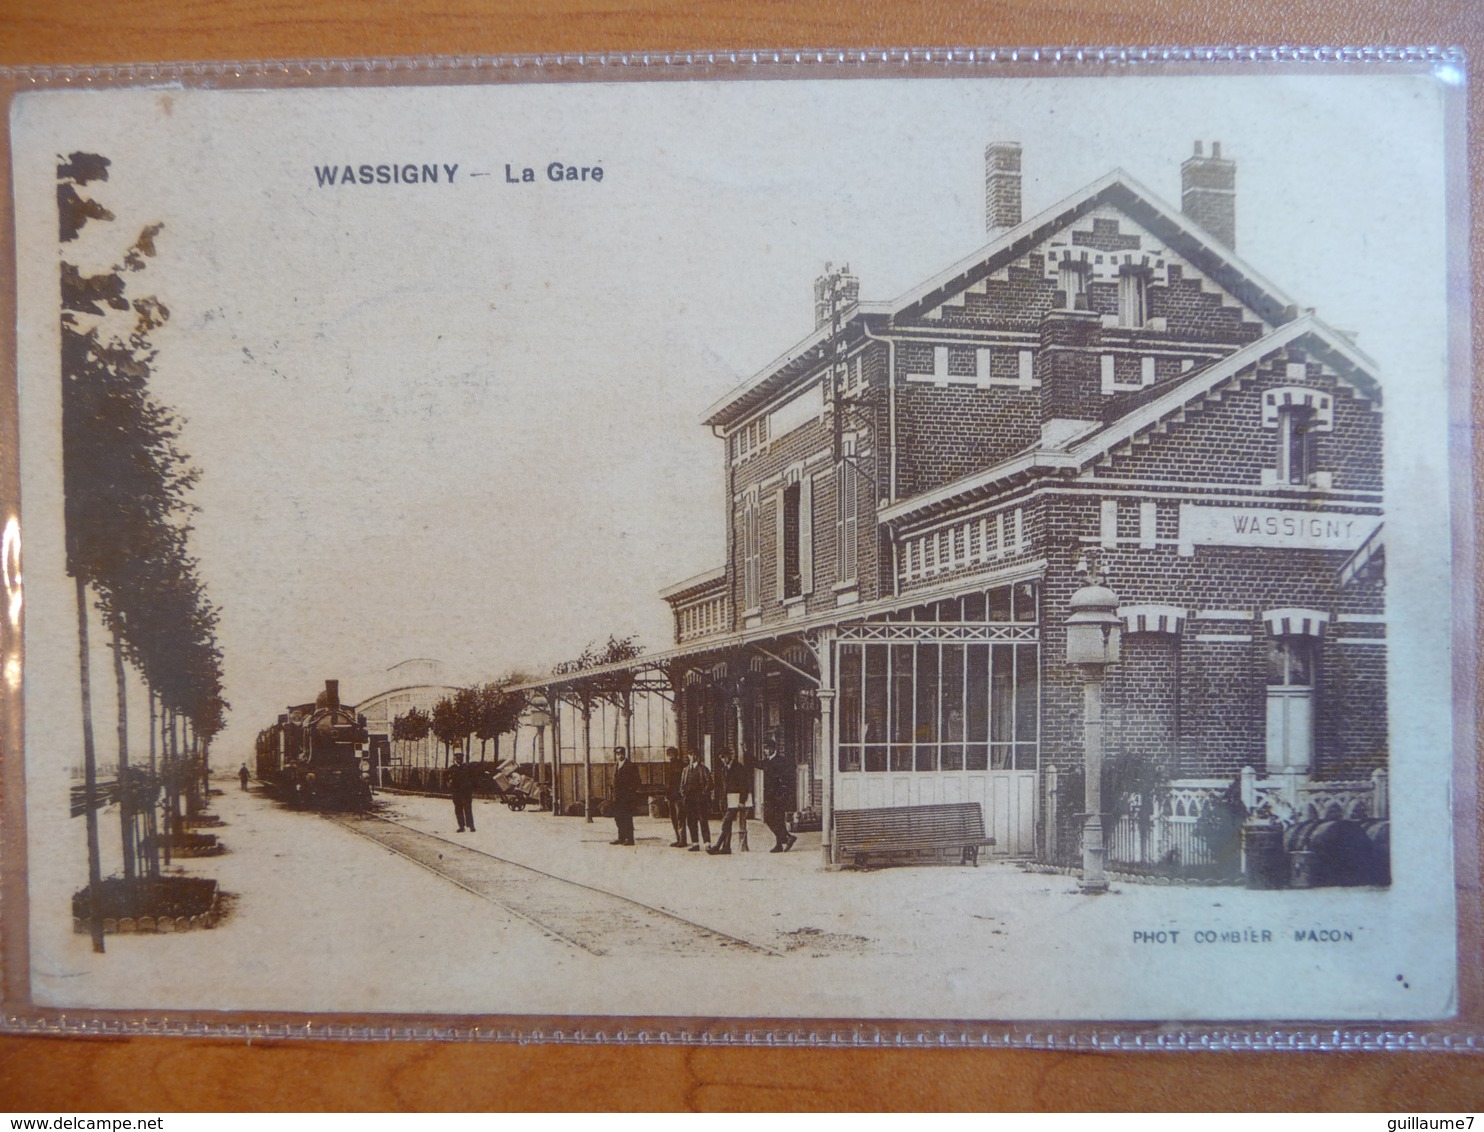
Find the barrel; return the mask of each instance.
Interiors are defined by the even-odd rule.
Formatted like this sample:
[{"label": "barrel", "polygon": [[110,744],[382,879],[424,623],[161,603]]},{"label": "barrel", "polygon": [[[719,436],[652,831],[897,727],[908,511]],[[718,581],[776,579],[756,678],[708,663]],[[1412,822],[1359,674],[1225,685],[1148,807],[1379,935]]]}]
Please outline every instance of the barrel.
[{"label": "barrel", "polygon": [[1243,846],[1246,887],[1250,889],[1278,889],[1288,886],[1288,858],[1284,848],[1283,828],[1275,823],[1248,823],[1243,826]]},{"label": "barrel", "polygon": [[1379,885],[1391,885],[1391,874],[1389,844],[1389,819],[1367,819],[1362,824],[1372,847],[1372,876],[1371,883]]},{"label": "barrel", "polygon": [[[1377,823],[1387,827],[1372,836],[1363,823],[1348,819],[1311,820],[1298,823],[1290,829],[1286,840],[1287,848],[1295,863],[1295,870],[1305,874],[1302,885],[1295,879],[1295,887],[1352,886],[1389,883],[1389,852],[1384,842],[1389,834],[1389,823]],[[1387,863],[1378,869],[1378,858],[1382,853]],[[1376,839],[1382,839],[1379,854]]]}]

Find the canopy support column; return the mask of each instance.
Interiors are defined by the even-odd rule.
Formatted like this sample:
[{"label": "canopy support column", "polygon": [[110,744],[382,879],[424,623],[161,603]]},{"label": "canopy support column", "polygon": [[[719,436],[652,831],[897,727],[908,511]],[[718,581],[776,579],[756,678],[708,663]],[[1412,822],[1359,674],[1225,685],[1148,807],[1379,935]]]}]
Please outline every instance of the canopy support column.
[{"label": "canopy support column", "polygon": [[839,760],[836,745],[837,734],[835,657],[836,631],[834,627],[825,627],[813,634],[810,643],[815,653],[820,675],[817,696],[820,704],[821,720],[822,755],[826,765],[822,780],[821,823],[821,848],[826,866],[836,864],[833,834],[835,783]]}]

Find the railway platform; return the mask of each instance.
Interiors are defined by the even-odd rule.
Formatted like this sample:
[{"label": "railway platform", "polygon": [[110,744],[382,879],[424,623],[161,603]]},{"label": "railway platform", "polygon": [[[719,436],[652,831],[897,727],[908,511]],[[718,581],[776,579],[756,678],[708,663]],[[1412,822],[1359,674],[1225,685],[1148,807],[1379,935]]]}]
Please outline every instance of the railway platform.
[{"label": "railway platform", "polygon": [[[1099,970],[1110,979],[1133,977],[1154,959],[1175,972],[1171,996],[1190,978],[1206,977],[1217,957],[1213,948],[1173,947],[1155,956],[1128,931],[1208,933],[1249,924],[1327,923],[1330,892],[1194,890],[1175,902],[1166,888],[1130,885],[1093,899],[1078,893],[1075,878],[1026,872],[1007,862],[836,871],[825,868],[816,834],[802,836],[793,852],[774,854],[765,828],[753,831],[753,851],[716,856],[673,849],[669,821],[638,817],[635,846],[613,846],[614,824],[476,802],[476,833],[458,834],[448,798],[378,794],[371,814],[331,816],[291,808],[225,778],[213,804],[226,854],[180,863],[186,875],[211,877],[230,895],[228,913],[215,928],[170,935],[109,935],[105,955],[93,955],[87,935],[72,932],[70,909],[32,901],[30,971],[35,1001],[44,1005],[192,1010],[375,1012],[430,1015],[610,1013],[629,1016],[1026,1017],[1038,980],[1066,978],[1070,941],[1089,936],[1105,940]],[[67,854],[34,865],[73,880],[87,876],[80,825],[67,818],[64,797],[50,843],[70,846]],[[64,891],[65,880],[36,891]]]}]

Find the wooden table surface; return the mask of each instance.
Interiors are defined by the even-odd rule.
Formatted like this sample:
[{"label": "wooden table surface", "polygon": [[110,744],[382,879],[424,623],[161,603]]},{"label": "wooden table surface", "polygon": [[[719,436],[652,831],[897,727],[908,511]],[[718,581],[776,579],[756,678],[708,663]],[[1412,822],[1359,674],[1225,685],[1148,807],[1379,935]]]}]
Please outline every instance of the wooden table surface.
[{"label": "wooden table surface", "polygon": [[[0,1037],[0,1110],[72,1111],[549,1109],[1269,1109],[1466,1110],[1484,1108],[1484,1057],[1454,1054],[1088,1054],[947,1050],[768,1050],[385,1043],[239,1043],[185,1039],[79,1039]],[[1228,5],[1207,0],[1038,0],[792,3],[788,0],[405,0],[293,2],[289,0],[222,0],[194,5],[157,0],[0,0],[0,64],[550,52],[743,47],[1106,44],[1461,44],[1475,58],[1484,57],[1484,8],[1475,0],[1264,0]],[[1471,89],[1473,209],[1479,216],[1479,112],[1484,82]]]}]

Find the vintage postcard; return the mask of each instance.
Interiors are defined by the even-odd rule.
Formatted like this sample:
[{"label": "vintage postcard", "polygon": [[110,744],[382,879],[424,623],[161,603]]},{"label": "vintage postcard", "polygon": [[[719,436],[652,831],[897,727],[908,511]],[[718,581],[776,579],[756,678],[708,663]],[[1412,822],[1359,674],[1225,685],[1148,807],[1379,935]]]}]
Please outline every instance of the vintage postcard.
[{"label": "vintage postcard", "polygon": [[21,90],[9,102],[21,508],[6,533],[6,583],[24,647],[5,667],[12,712],[24,704],[24,751],[6,751],[5,783],[24,792],[23,828],[9,825],[8,1000],[30,1018],[394,1015],[519,1019],[855,1019],[1177,1023],[1444,1020],[1459,1012],[1453,785],[1473,764],[1468,706],[1455,705],[1455,578],[1460,451],[1450,448],[1467,315],[1448,288],[1466,238],[1448,196],[1462,65],[1117,70],[733,73],[690,81],[395,82],[391,73],[292,88],[268,79]]}]

